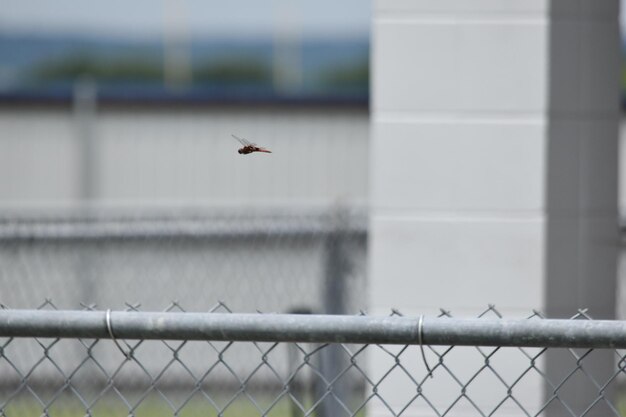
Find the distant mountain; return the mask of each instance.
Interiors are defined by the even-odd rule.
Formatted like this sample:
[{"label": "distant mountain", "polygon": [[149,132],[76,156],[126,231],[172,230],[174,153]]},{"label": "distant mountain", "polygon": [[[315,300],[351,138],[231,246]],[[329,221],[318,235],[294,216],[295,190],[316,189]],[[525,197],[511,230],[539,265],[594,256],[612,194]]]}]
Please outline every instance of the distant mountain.
[{"label": "distant mountain", "polygon": [[164,63],[166,54],[161,40],[126,40],[70,35],[45,35],[0,33],[0,95],[29,97],[48,96],[67,98],[71,95],[73,85],[78,78],[89,77],[95,80],[100,94],[104,96],[129,98],[164,97],[227,98],[231,96],[242,100],[248,94],[254,97],[277,98],[284,96],[300,98],[348,98],[367,99],[369,82],[369,42],[367,38],[353,39],[304,39],[299,42],[288,42],[277,45],[270,39],[192,39],[183,49],[172,52],[184,58],[178,73],[178,87],[172,91],[169,69]]}]

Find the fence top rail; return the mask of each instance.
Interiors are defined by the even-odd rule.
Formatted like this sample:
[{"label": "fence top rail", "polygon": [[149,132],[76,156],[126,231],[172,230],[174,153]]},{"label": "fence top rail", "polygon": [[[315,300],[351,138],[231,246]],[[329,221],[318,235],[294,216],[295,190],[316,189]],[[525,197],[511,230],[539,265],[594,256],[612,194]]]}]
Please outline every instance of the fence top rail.
[{"label": "fence top rail", "polygon": [[[230,341],[383,344],[414,344],[441,345],[543,347],[580,348],[626,348],[626,321],[608,320],[516,319],[469,319],[391,316],[387,317],[332,315],[263,314],[160,312],[131,312],[115,311],[109,313],[110,330],[115,338],[126,339],[195,340]],[[107,311],[0,310],[0,337],[81,338],[111,338],[107,322]]]},{"label": "fence top rail", "polygon": [[183,238],[190,239],[249,238],[255,236],[296,236],[327,235],[339,232],[347,236],[365,238],[367,231],[367,218],[363,211],[358,209],[341,211],[287,211],[268,214],[261,211],[242,212],[241,210],[208,212],[199,214],[179,213],[169,214],[117,215],[109,213],[79,216],[75,215],[46,217],[42,214],[38,217],[34,215],[21,217],[8,215],[0,210],[0,242],[29,241],[70,241],[74,240],[143,239]]}]

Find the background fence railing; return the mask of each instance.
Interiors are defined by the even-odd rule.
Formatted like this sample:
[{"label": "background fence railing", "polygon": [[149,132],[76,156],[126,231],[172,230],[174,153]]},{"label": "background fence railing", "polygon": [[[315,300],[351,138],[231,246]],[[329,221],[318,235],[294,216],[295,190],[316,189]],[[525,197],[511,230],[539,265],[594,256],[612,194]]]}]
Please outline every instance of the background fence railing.
[{"label": "background fence railing", "polygon": [[124,308],[123,300],[142,304],[142,308],[157,310],[175,299],[191,311],[204,309],[208,300],[228,299],[230,307],[242,312],[269,311],[283,312],[302,311],[325,313],[356,313],[366,307],[366,269],[367,219],[364,210],[352,209],[291,210],[226,208],[216,209],[163,209],[144,212],[88,208],[76,212],[58,211],[1,213],[0,218],[0,301],[14,308],[28,308],[49,297],[61,306],[74,306],[84,303]]},{"label": "background fence railing", "polygon": [[281,416],[304,415],[329,416],[393,415],[480,416],[617,416],[624,415],[622,386],[626,370],[626,321],[594,321],[582,310],[570,320],[547,320],[535,312],[525,319],[504,319],[492,305],[476,319],[458,319],[443,311],[439,317],[402,317],[397,311],[387,317],[290,314],[234,314],[221,302],[207,313],[188,313],[176,302],[164,312],[141,312],[129,305],[126,311],[97,311],[87,306],[81,311],[60,311],[48,300],[37,310],[0,310],[0,416],[46,415],[53,416],[155,416],[240,415]]}]

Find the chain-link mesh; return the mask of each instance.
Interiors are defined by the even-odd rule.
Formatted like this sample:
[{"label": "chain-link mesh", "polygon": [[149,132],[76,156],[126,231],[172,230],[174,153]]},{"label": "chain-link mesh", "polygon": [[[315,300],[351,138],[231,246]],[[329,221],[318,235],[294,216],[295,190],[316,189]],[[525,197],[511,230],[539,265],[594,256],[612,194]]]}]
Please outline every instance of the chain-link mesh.
[{"label": "chain-link mesh", "polygon": [[140,213],[117,211],[98,211],[82,213],[35,214],[13,213],[0,220],[0,301],[14,308],[31,307],[44,298],[52,298],[61,306],[73,307],[81,302],[121,308],[123,300],[141,303],[144,309],[157,310],[174,298],[191,311],[204,309],[208,300],[227,299],[232,308],[240,312],[269,311],[283,312],[296,311],[355,313],[365,307],[366,216],[361,210],[261,210],[223,209],[206,211],[181,210]]},{"label": "chain-link mesh", "polygon": [[[111,340],[30,338],[0,338],[0,416],[255,416],[343,416],[383,415],[486,416],[497,415],[624,416],[620,386],[626,370],[626,351],[611,349],[581,349],[498,347],[284,343],[278,330],[274,342],[119,340],[121,350]],[[499,318],[499,312],[491,305],[480,317]],[[230,314],[230,308],[219,302],[210,311]],[[166,311],[184,311],[180,304],[172,303]],[[582,310],[572,319],[583,320],[591,319]],[[40,309],[56,309],[52,301],[46,301]],[[441,311],[442,320],[454,320],[449,312]],[[539,313],[533,313],[528,320],[541,320]],[[128,304],[126,309],[133,312],[138,307]],[[87,311],[95,306],[82,306]]]}]

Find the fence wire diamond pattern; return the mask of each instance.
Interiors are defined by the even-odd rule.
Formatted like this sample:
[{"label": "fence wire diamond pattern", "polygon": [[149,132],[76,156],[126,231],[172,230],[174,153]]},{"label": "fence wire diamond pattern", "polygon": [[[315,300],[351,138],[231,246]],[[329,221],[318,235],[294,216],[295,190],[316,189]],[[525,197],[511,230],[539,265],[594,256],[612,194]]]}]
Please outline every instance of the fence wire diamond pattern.
[{"label": "fence wire diamond pattern", "polygon": [[[285,343],[278,333],[274,342],[119,340],[119,346],[106,339],[0,338],[0,416],[277,416],[470,416],[518,415],[523,416],[621,416],[620,401],[626,366],[626,352],[613,349],[579,349],[549,348]],[[490,306],[478,317],[497,318],[502,317],[494,306]],[[220,302],[209,311],[217,313],[231,313],[226,304]],[[181,305],[173,302],[165,311],[185,312]],[[579,311],[572,320],[591,320],[585,311]],[[57,308],[49,299],[38,308],[45,310]],[[454,320],[450,312],[441,310],[441,320]],[[542,315],[535,311],[528,320],[543,320]],[[127,311],[139,311],[140,306],[127,304]],[[95,305],[83,305],[83,310],[97,310]]]}]

